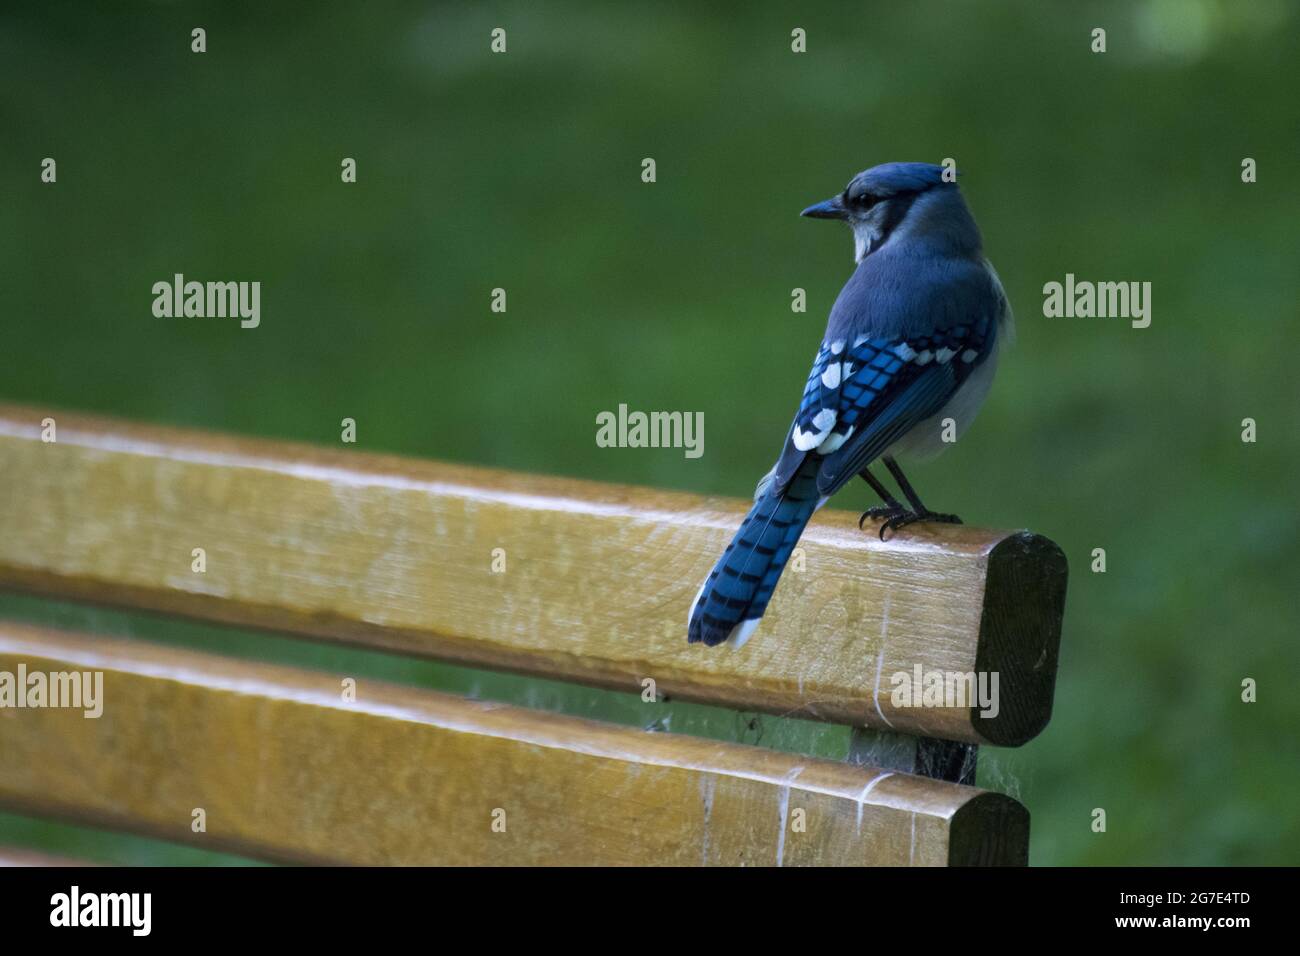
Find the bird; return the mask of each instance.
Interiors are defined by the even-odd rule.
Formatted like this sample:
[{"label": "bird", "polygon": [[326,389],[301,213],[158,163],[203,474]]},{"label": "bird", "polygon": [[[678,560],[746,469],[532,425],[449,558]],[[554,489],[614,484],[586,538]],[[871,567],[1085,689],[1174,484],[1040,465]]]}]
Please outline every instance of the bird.
[{"label": "bird", "polygon": [[[740,648],[756,630],[794,547],[814,512],[856,476],[863,478],[883,503],[862,513],[859,528],[869,518],[881,519],[880,539],[916,522],[961,523],[957,516],[927,509],[902,470],[896,456],[914,460],[932,457],[965,432],[990,389],[999,351],[1014,338],[1014,318],[1000,279],[983,252],[981,233],[948,166],[916,162],[891,162],[857,173],[840,194],[802,210],[801,216],[848,223],[854,242],[855,269],[834,302],[796,413],[775,466],[758,482],[752,507],[691,604],[687,642]],[[869,468],[880,459],[907,501],[902,504]]]}]

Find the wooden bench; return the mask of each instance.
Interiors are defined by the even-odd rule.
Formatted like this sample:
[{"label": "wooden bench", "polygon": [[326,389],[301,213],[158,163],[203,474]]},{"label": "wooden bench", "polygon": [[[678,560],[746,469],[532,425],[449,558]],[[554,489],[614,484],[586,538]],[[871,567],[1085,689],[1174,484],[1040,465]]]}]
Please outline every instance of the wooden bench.
[{"label": "wooden bench", "polygon": [[[1019,745],[1042,730],[1050,716],[1067,574],[1062,551],[1038,535],[924,525],[883,543],[848,512],[823,511],[811,524],[756,636],[740,651],[686,645],[687,605],[737,525],[747,503],[133,424],[25,407],[0,407],[0,588],[27,594],[162,613],[625,691],[854,725],[861,740],[902,742],[879,767],[624,726],[362,680],[350,696],[344,676],[156,644],[0,621],[0,673],[102,672],[102,716],[90,719],[74,708],[0,708],[0,807],[275,860],[367,864],[1024,864],[1028,857],[1028,812],[1012,798],[968,785],[978,744]],[[894,699],[892,674],[998,674],[998,713],[981,718],[979,704],[909,706]]]}]

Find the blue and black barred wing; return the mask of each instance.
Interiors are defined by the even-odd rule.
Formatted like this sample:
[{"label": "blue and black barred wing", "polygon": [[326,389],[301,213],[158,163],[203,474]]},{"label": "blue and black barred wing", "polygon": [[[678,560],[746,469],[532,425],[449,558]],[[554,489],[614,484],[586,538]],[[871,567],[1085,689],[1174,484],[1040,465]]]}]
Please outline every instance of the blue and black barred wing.
[{"label": "blue and black barred wing", "polygon": [[790,480],[808,455],[821,459],[817,482],[819,494],[831,495],[915,426],[936,414],[995,346],[995,322],[989,317],[973,323],[953,326],[935,333],[906,338],[860,337],[851,342],[831,341],[821,346],[780,460],[774,470],[774,487],[780,489]]}]

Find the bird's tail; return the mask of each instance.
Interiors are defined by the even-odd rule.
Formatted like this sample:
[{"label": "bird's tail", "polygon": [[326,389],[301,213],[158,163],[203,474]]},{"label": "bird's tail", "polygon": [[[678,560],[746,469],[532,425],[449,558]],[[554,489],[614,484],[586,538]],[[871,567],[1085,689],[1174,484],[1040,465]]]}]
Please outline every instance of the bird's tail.
[{"label": "bird's tail", "polygon": [[806,460],[782,490],[775,492],[769,489],[760,494],[733,539],[704,583],[693,605],[689,622],[688,641],[712,646],[728,641],[732,647],[740,647],[755,630],[795,545],[819,503],[816,481],[816,461]]}]

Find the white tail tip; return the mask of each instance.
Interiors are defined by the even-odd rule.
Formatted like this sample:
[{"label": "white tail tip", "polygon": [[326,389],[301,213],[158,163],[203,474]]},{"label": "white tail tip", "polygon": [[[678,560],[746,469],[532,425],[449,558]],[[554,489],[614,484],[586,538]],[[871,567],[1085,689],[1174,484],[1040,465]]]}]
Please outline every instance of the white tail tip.
[{"label": "white tail tip", "polygon": [[745,619],[733,628],[725,642],[727,646],[734,650],[740,649],[749,639],[757,628],[761,619]]}]

